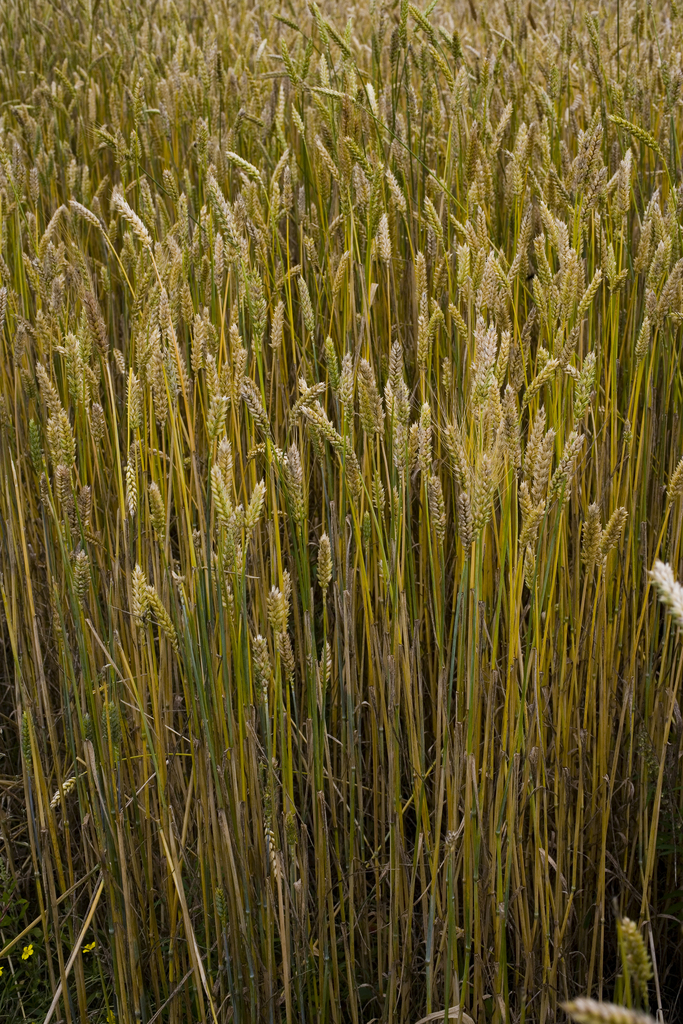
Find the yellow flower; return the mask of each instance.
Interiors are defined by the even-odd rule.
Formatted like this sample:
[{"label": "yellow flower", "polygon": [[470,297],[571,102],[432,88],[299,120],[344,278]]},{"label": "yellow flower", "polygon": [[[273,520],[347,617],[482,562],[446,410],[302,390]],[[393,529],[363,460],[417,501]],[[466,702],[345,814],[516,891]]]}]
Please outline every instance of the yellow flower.
[{"label": "yellow flower", "polygon": [[34,950],[33,949],[33,945],[32,943],[24,947],[22,954],[22,960],[26,960],[33,955]]},{"label": "yellow flower", "polygon": [[85,945],[82,949],[82,952],[87,953],[91,952],[96,946],[96,942],[94,941],[89,944]]},{"label": "yellow flower", "polygon": [[4,970],[4,966],[0,966],[0,977],[1,977]]}]

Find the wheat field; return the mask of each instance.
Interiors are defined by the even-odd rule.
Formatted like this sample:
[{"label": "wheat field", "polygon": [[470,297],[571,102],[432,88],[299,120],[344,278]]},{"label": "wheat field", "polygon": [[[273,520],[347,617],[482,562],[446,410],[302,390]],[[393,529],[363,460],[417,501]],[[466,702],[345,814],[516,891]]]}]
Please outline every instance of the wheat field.
[{"label": "wheat field", "polygon": [[590,1018],[592,998],[681,1019],[683,964],[682,646],[683,342],[683,12],[673,0],[567,0],[371,1],[369,7],[297,0],[0,0],[0,805],[0,1020],[193,1024],[414,1024],[426,1017],[496,1024],[562,1021],[567,1000]]}]

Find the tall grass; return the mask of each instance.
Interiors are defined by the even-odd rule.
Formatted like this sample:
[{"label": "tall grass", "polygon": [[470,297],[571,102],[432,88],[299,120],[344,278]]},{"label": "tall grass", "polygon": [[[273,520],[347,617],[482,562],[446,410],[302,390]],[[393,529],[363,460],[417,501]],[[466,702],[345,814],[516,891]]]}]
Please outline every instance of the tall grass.
[{"label": "tall grass", "polygon": [[[681,653],[675,625],[651,594],[648,572],[659,557],[680,576],[683,475],[680,137],[683,25],[676,3],[565,3],[373,4],[348,12],[331,3],[59,2],[2,2],[0,44],[0,556],[4,649],[4,884],[29,902],[0,927],[5,946],[37,917],[36,946],[49,1004],[61,984],[61,1020],[173,1021],[410,1022],[457,1005],[478,1021],[553,1021],[564,999],[611,997],[618,968],[615,916],[635,919],[654,958],[651,1006],[673,1013],[681,974]],[[35,1012],[14,945],[0,1002],[6,1020]],[[96,939],[96,958],[72,951]]]}]

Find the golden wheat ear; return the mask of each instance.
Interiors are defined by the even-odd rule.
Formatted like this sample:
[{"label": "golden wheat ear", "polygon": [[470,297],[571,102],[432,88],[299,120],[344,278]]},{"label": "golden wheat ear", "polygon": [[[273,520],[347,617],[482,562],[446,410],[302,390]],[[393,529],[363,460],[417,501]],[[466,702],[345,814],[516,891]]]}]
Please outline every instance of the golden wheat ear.
[{"label": "golden wheat ear", "polygon": [[614,1004],[595,1000],[588,998],[578,998],[572,1001],[561,1004],[562,1008],[578,1024],[656,1024],[655,1020],[650,1015],[631,1009]]}]

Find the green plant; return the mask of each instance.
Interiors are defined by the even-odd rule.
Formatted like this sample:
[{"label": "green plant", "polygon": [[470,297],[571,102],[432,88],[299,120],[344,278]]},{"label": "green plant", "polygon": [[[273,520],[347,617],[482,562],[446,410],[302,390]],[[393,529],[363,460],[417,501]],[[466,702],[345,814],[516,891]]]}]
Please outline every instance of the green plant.
[{"label": "green plant", "polygon": [[360,7],[342,30],[335,4],[170,3],[7,3],[0,6],[0,584],[11,794],[3,841],[13,880],[11,931],[35,942],[35,1013],[54,1002],[65,1020],[139,1021],[414,1020],[456,1008],[475,1019],[548,1021],[578,991],[600,999],[616,980],[625,936],[613,938],[609,907],[651,927],[658,1009],[672,1005],[681,956],[677,925],[660,911],[679,887],[680,766],[667,741],[681,736],[679,625],[651,598],[648,571],[662,557],[680,574],[683,476],[681,398],[681,14],[664,0],[634,9],[629,24],[620,6],[490,4]]}]

